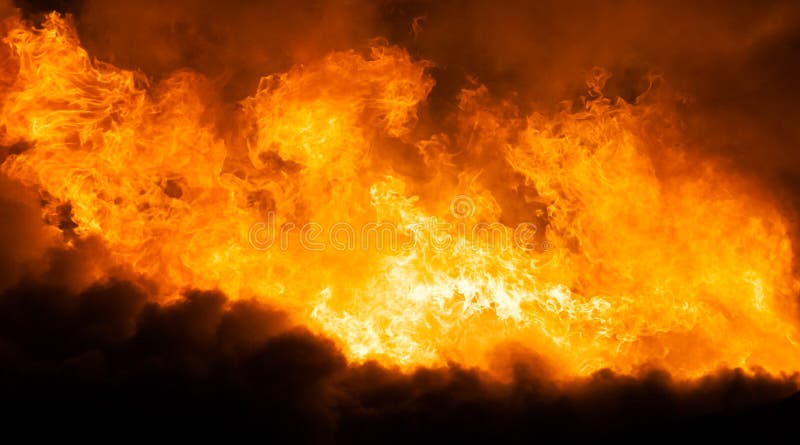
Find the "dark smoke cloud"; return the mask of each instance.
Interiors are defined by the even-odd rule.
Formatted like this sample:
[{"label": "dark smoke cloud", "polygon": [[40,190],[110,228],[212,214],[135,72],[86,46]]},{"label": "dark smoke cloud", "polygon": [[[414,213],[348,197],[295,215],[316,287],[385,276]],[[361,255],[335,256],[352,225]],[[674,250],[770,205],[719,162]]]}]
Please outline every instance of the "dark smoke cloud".
[{"label": "dark smoke cloud", "polygon": [[[112,262],[99,241],[70,238],[68,224],[60,231],[42,221],[38,194],[0,178],[0,420],[8,434],[15,430],[33,436],[121,438],[246,438],[298,442],[523,442],[766,439],[793,437],[800,404],[793,377],[747,376],[736,370],[724,370],[695,383],[676,382],[656,369],[631,378],[603,371],[581,381],[557,385],[534,356],[523,353],[509,361],[510,381],[496,382],[477,371],[453,366],[405,374],[373,364],[351,365],[331,341],[292,324],[284,313],[256,302],[231,302],[219,293],[187,290],[181,300],[165,306],[153,300],[153,285]],[[473,75],[497,94],[549,106],[582,92],[585,70],[601,65],[614,73],[606,93],[632,100],[644,89],[643,74],[658,70],[674,88],[694,98],[685,112],[686,130],[703,155],[720,157],[769,185],[785,202],[786,212],[797,214],[800,179],[797,78],[800,70],[800,25],[797,2],[616,2],[612,5],[591,2],[367,1],[248,2],[176,1],[24,1],[16,2],[30,18],[52,9],[73,13],[85,45],[94,56],[157,78],[185,66],[206,74],[230,104],[253,92],[259,76],[312,60],[330,50],[367,47],[369,37],[382,36],[433,62],[437,84],[430,101],[429,120],[452,106],[456,93]],[[0,15],[10,10],[9,2],[0,2]],[[1,157],[21,147],[5,147]],[[74,247],[63,247],[66,236]]]},{"label": "dark smoke cloud", "polygon": [[360,0],[344,2],[319,0],[297,2],[289,0],[258,2],[236,0],[223,2],[188,0],[159,1],[145,0],[135,2],[92,0],[84,0],[74,5],[82,39],[91,53],[102,59],[126,68],[141,70],[156,77],[178,69],[189,68],[203,73],[218,83],[225,99],[235,101],[253,93],[261,76],[286,70],[295,64],[312,61],[331,51],[353,48],[366,48],[369,39],[377,34],[374,2]]},{"label": "dark smoke cloud", "polygon": [[0,291],[14,284],[24,274],[29,273],[38,268],[48,247],[55,239],[55,233],[41,220],[41,212],[35,207],[28,204],[35,201],[35,196],[28,190],[4,177],[0,177],[0,243],[3,247],[3,253],[0,257]]}]

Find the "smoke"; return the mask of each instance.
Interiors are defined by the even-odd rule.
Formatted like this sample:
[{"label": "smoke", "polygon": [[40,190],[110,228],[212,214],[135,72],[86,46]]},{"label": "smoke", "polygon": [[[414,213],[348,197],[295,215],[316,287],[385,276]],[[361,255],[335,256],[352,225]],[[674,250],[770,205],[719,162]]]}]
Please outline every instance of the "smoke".
[{"label": "smoke", "polygon": [[[579,381],[557,382],[531,351],[510,351],[498,361],[505,363],[505,381],[456,365],[405,373],[373,363],[350,364],[332,341],[291,323],[288,314],[254,301],[230,301],[221,293],[187,290],[178,302],[155,302],[152,284],[112,261],[98,240],[81,240],[40,220],[40,196],[3,177],[0,183],[0,403],[5,424],[33,434],[75,434],[117,437],[122,430],[146,437],[167,430],[178,436],[264,437],[302,442],[397,442],[444,440],[448,442],[626,440],[657,437],[671,439],[767,438],[792,433],[792,421],[800,411],[795,376],[747,375],[739,370],[721,370],[697,382],[678,382],[659,370],[643,370],[639,376],[623,376],[604,371]],[[367,48],[370,38],[381,36],[436,64],[431,71],[437,83],[421,121],[441,123],[460,90],[476,78],[499,97],[514,97],[520,106],[558,107],[558,102],[583,92],[586,71],[600,65],[612,73],[606,93],[632,101],[648,87],[653,73],[687,96],[682,116],[698,156],[719,158],[761,182],[783,200],[784,211],[795,216],[799,211],[800,161],[796,78],[800,75],[800,8],[793,2],[727,4],[720,2],[620,2],[613,6],[560,1],[530,2],[321,1],[291,2],[140,1],[136,2],[86,0],[79,2],[16,2],[28,17],[50,9],[72,12],[83,42],[94,57],[159,78],[186,67],[207,75],[224,103],[231,106],[254,91],[260,76],[317,59],[332,50]],[[0,0],[0,16],[8,15],[13,6]]]},{"label": "smoke", "polygon": [[82,39],[90,51],[99,58],[125,68],[141,70],[157,78],[174,70],[189,68],[200,72],[217,82],[224,97],[232,102],[254,92],[259,78],[268,73],[285,71],[293,65],[317,59],[330,51],[354,48],[365,48],[367,40],[375,35],[375,8],[372,2],[360,1],[347,2],[317,1],[296,2],[278,1],[253,3],[245,1],[220,2],[185,0],[162,2],[154,0],[132,3],[128,2],[83,0],[80,4],[80,13],[77,17]]}]

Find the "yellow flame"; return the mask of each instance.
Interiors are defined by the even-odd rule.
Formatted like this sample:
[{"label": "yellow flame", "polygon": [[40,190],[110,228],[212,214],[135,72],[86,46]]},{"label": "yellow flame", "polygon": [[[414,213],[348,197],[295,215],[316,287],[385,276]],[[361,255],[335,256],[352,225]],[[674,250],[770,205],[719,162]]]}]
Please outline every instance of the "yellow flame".
[{"label": "yellow flame", "polygon": [[[66,20],[52,13],[39,29],[12,18],[4,23],[6,56],[0,74],[0,145],[29,144],[30,148],[5,160],[2,172],[42,191],[46,198],[45,214],[68,202],[77,237],[101,236],[119,263],[157,282],[164,298],[187,287],[220,289],[233,298],[259,298],[290,310],[299,321],[335,338],[352,360],[372,359],[405,367],[453,362],[488,367],[493,348],[514,342],[540,354],[565,376],[582,375],[603,368],[632,373],[642,366],[662,366],[677,376],[696,377],[722,366],[760,367],[771,372],[800,371],[795,300],[798,290],[786,220],[768,199],[757,198],[755,186],[710,162],[690,158],[667,102],[642,96],[634,105],[601,97],[606,72],[592,71],[588,80],[590,98],[559,113],[525,115],[509,102],[493,98],[483,85],[462,91],[446,132],[421,129],[416,115],[434,86],[426,62],[413,60],[405,50],[379,42],[367,56],[351,51],[333,53],[317,62],[263,78],[255,94],[241,102],[230,131],[223,132],[204,77],[182,70],[153,85],[142,75],[91,59]],[[345,222],[353,233],[373,236],[370,246],[311,246],[299,226],[311,222],[332,233],[334,225]],[[276,228],[293,228],[267,249],[253,245],[253,228],[272,217]],[[515,239],[520,222],[530,222],[529,244],[468,240],[476,227],[501,240]],[[405,247],[377,246],[385,227],[396,231]],[[441,234],[424,229],[448,224]]]}]

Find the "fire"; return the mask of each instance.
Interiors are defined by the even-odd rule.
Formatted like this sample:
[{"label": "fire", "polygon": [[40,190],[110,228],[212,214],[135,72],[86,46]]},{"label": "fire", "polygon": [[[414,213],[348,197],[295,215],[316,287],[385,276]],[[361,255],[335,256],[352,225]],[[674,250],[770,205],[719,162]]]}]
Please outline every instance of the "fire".
[{"label": "fire", "polygon": [[[800,371],[796,308],[798,281],[794,274],[788,222],[765,193],[716,162],[691,157],[670,100],[651,90],[633,103],[605,98],[601,93],[608,74],[598,69],[588,73],[588,97],[557,112],[527,113],[478,84],[462,90],[451,116],[436,126],[420,117],[433,86],[429,62],[413,59],[405,50],[377,40],[370,53],[335,52],[316,62],[264,77],[255,92],[232,109],[215,100],[211,81],[185,70],[154,83],[143,75],[91,59],[68,20],[52,13],[39,29],[14,18],[5,21],[0,72],[0,145],[21,148],[2,163],[3,173],[41,191],[44,215],[73,237],[101,237],[118,263],[155,282],[165,301],[187,288],[220,289],[232,298],[257,298],[284,308],[301,322],[336,339],[351,360],[374,360],[407,368],[450,361],[489,369],[495,351],[515,344],[538,353],[564,377],[584,375],[605,367],[628,374],[644,366],[659,366],[680,377],[696,377],[723,367],[761,368],[774,373]],[[369,245],[351,245],[349,236],[366,234]],[[378,245],[386,235],[396,235],[398,245]]]}]

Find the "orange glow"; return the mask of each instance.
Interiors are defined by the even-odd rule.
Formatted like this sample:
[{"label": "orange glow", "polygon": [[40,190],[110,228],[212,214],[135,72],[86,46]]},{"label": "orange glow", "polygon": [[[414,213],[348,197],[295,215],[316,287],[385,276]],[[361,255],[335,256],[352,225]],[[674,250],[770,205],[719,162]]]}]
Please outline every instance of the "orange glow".
[{"label": "orange glow", "polygon": [[[220,289],[232,298],[256,298],[284,308],[300,322],[337,340],[352,361],[372,359],[405,368],[453,362],[490,369],[494,350],[516,344],[539,354],[565,377],[584,375],[605,367],[628,374],[644,366],[660,366],[680,377],[698,377],[722,367],[759,367],[774,373],[800,371],[795,299],[798,292],[787,222],[763,191],[712,161],[691,158],[668,98],[649,92],[632,104],[605,98],[600,94],[608,74],[598,69],[588,73],[588,99],[557,112],[527,114],[479,84],[463,90],[444,130],[418,122],[433,84],[429,62],[414,60],[404,49],[377,42],[368,55],[347,50],[263,79],[257,90],[223,121],[207,79],[184,70],[154,84],[144,76],[90,58],[68,21],[53,13],[39,30],[16,19],[7,20],[0,72],[0,144],[30,146],[3,161],[2,172],[42,191],[45,217],[69,203],[77,237],[101,236],[118,263],[156,282],[165,301],[187,288]],[[415,240],[403,249],[372,245],[311,248],[299,227],[311,221],[326,233],[339,223],[357,230],[382,222],[396,230],[399,242]],[[487,223],[498,237],[512,240],[521,222],[536,228],[527,245],[478,242],[467,234]],[[287,246],[254,246],[253,238],[270,236],[268,229],[253,231],[270,218],[277,227],[289,222],[298,228],[287,233]],[[422,228],[434,224],[450,224],[441,238]]]}]

